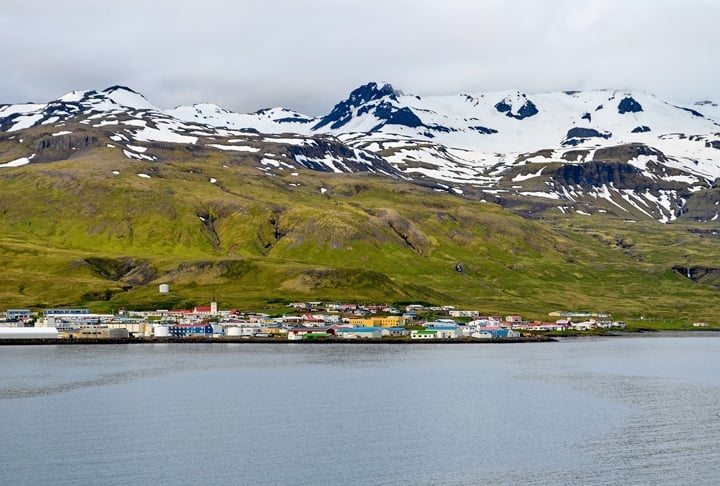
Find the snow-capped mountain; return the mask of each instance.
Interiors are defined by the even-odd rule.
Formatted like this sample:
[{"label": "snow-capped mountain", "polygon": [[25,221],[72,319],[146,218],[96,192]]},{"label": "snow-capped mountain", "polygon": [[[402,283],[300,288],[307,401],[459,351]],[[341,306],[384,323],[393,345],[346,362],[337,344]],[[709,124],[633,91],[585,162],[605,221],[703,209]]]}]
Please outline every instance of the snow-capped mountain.
[{"label": "snow-capped mountain", "polygon": [[[151,104],[140,94],[130,88],[115,86],[101,91],[74,91],[45,104],[0,105],[0,134],[4,133],[2,139],[22,139],[21,133],[32,128],[43,129],[38,135],[42,137],[33,147],[37,151],[8,161],[0,160],[0,168],[21,166],[27,163],[54,160],[74,155],[70,150],[85,148],[89,139],[95,140],[95,146],[120,150],[129,159],[153,161],[157,160],[152,151],[152,144],[184,144],[207,150],[220,151],[226,154],[253,158],[262,171],[290,171],[298,168],[334,172],[376,172],[396,177],[399,173],[383,159],[370,152],[348,146],[331,137],[321,135],[309,137],[301,134],[289,133],[281,137],[272,135],[280,130],[259,130],[267,126],[277,126],[283,124],[283,119],[294,119],[303,116],[283,109],[264,110],[248,115],[233,113],[213,105],[205,104],[164,111]],[[102,144],[86,133],[103,133],[110,143]],[[71,124],[76,124],[76,130],[69,130]]]},{"label": "snow-capped mountain", "polygon": [[[324,117],[312,117],[279,107],[243,115],[207,103],[161,110],[133,90],[117,86],[101,91],[73,92],[46,104],[0,105],[0,129],[3,140],[36,126],[55,130],[54,136],[65,133],[70,122],[113,131],[108,137],[130,158],[153,160],[152,143],[186,144],[231,153],[253,154],[263,170],[291,170],[298,167],[339,172],[370,171],[403,178],[465,196],[492,200],[526,214],[545,211],[614,214],[628,219],[653,218],[666,223],[684,215],[697,220],[713,220],[719,216],[716,201],[700,205],[689,203],[701,194],[706,201],[720,172],[720,108],[712,101],[701,101],[691,107],[676,106],[647,93],[623,90],[572,91],[530,94],[514,91],[444,96],[420,96],[405,94],[386,84],[369,83],[353,91]],[[43,160],[42,153],[29,153],[7,160],[13,153],[0,154],[0,169]]]}]

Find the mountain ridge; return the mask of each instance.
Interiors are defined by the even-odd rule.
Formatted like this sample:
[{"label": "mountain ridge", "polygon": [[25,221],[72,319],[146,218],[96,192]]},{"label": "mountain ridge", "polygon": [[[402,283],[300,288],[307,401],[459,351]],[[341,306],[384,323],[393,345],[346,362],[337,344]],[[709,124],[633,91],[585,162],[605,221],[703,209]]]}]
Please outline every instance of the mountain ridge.
[{"label": "mountain ridge", "polygon": [[[45,104],[0,105],[0,133],[8,134],[39,126],[61,125],[74,120],[93,127],[116,126],[120,130],[110,136],[113,142],[201,144],[221,151],[261,151],[260,143],[241,147],[211,142],[215,139],[264,135],[263,143],[285,142],[286,157],[281,161],[259,158],[259,164],[336,171],[372,170],[478,200],[488,198],[512,208],[520,200],[531,200],[540,213],[574,211],[586,214],[651,218],[664,223],[685,217],[705,220],[719,217],[719,213],[695,215],[687,201],[711,188],[720,174],[720,123],[697,110],[716,110],[716,104],[707,100],[690,108],[677,106],[640,91],[616,90],[571,91],[529,94],[517,90],[449,96],[407,95],[388,84],[371,82],[355,89],[325,116],[312,117],[277,106],[242,115],[208,103],[161,110],[132,88],[113,86],[101,91],[74,91]],[[637,169],[645,180],[642,193],[616,180],[583,186],[582,190],[547,176],[558,166],[580,165],[587,161],[614,172],[613,164],[627,165],[635,169],[621,169],[625,174]],[[0,169],[48,159],[27,152],[9,160],[0,153]],[[127,158],[152,157],[124,147]]]}]

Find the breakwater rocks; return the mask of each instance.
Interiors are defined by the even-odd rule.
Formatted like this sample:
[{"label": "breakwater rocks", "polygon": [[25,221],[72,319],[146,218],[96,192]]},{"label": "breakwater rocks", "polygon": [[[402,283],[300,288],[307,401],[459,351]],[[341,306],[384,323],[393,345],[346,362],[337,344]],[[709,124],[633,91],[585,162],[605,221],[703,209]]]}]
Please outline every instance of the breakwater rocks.
[{"label": "breakwater rocks", "polygon": [[556,342],[556,338],[539,335],[537,336],[525,336],[513,338],[481,339],[466,338],[421,340],[406,338],[358,339],[322,339],[290,341],[284,338],[266,338],[222,337],[148,338],[80,339],[0,339],[0,346],[7,345],[110,345],[133,344],[178,344],[209,343],[216,344],[231,343],[254,344],[274,344],[309,345],[338,344],[356,345],[377,344],[397,344],[420,345],[445,344],[502,344]]}]

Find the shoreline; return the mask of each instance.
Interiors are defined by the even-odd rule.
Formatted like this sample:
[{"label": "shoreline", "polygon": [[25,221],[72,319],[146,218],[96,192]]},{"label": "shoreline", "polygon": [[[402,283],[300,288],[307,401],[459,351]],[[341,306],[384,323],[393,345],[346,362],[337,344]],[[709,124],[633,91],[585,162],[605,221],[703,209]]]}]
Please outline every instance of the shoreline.
[{"label": "shoreline", "polygon": [[57,345],[98,345],[145,344],[264,344],[321,345],[332,344],[355,345],[380,344],[408,344],[412,345],[433,344],[511,344],[549,342],[558,342],[558,338],[547,336],[525,336],[516,338],[476,339],[468,340],[459,338],[451,339],[405,339],[401,338],[383,339],[328,339],[291,341],[286,339],[272,338],[243,338],[239,337],[199,338],[135,338],[77,339],[0,339],[0,346]]}]

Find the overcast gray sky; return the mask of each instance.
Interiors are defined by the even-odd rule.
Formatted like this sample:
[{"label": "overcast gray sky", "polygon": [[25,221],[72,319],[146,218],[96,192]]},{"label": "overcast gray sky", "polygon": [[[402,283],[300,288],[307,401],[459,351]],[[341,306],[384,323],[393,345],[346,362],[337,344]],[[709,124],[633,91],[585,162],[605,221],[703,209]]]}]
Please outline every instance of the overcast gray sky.
[{"label": "overcast gray sky", "polygon": [[140,92],[160,109],[208,101],[239,112],[252,112],[264,107],[283,106],[312,115],[325,114],[354,88],[369,81],[385,81],[408,94],[433,95],[483,92],[515,88],[528,92],[598,88],[641,89],[673,102],[688,103],[702,99],[720,101],[717,50],[720,45],[720,0],[179,0],[2,0],[0,7],[0,104],[30,101],[45,102],[76,89],[101,89],[120,83]]}]

